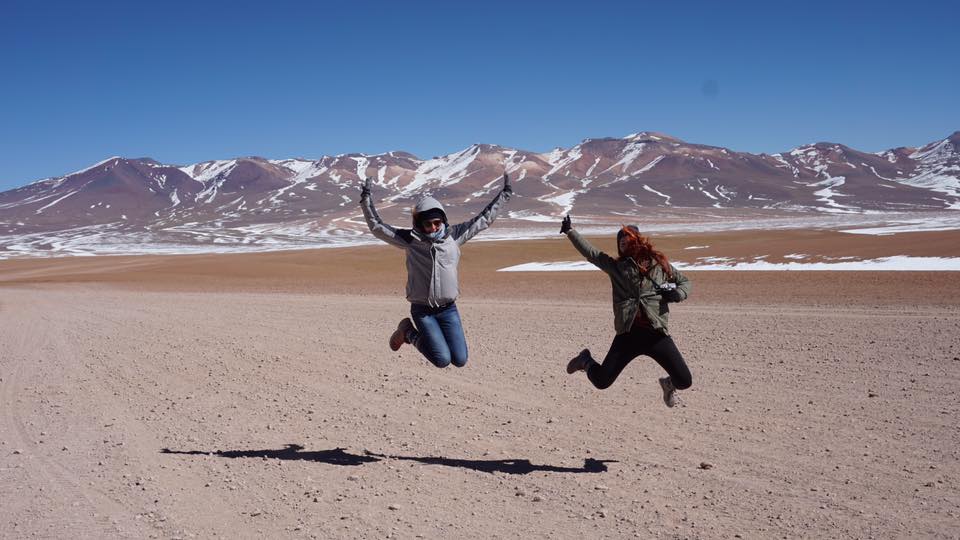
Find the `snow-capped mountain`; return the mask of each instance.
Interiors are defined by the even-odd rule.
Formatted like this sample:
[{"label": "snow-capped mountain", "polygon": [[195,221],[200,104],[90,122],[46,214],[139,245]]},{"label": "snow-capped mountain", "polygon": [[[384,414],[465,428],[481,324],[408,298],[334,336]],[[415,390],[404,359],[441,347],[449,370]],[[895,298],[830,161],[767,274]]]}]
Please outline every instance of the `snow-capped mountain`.
[{"label": "snow-capped mountain", "polygon": [[960,209],[960,132],[918,148],[898,148],[873,154],[832,143],[819,143],[772,155],[735,152],[724,148],[688,143],[664,134],[641,132],[622,138],[588,139],[571,148],[539,153],[480,143],[449,155],[424,160],[405,152],[327,156],[317,159],[268,159],[252,157],[198,163],[186,166],[162,164],[150,159],[113,157],[71,174],[41,180],[0,194],[0,252],[57,251],[82,239],[93,243],[222,245],[283,243],[288,240],[332,241],[356,238],[364,229],[356,201],[361,179],[372,176],[381,215],[403,225],[408,219],[408,210],[418,196],[428,192],[444,202],[452,219],[477,212],[500,189],[503,170],[510,172],[516,194],[505,217],[519,223],[552,221],[569,212],[584,218],[649,214],[652,209],[771,209],[842,213],[881,211]]}]

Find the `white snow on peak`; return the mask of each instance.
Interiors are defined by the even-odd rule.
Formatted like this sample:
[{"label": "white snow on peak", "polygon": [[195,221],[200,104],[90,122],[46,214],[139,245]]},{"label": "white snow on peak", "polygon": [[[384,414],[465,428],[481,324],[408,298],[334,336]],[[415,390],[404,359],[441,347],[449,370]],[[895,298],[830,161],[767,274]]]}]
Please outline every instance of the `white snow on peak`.
[{"label": "white snow on peak", "polygon": [[[921,165],[917,170],[918,174],[906,179],[896,180],[897,182],[916,187],[922,188],[941,193],[960,199],[960,166],[954,165],[940,167],[927,165]],[[959,199],[947,205],[952,207],[960,203]]]},{"label": "white snow on peak", "polygon": [[[776,153],[771,156],[777,161],[785,168],[787,168],[791,170],[795,178],[799,177],[799,169],[788,162],[784,158],[781,153]],[[775,166],[780,167],[780,164]]]},{"label": "white snow on peak", "polygon": [[197,181],[204,185],[204,189],[195,196],[195,201],[206,199],[204,202],[209,203],[213,201],[219,188],[225,181],[230,172],[237,166],[238,160],[224,160],[222,161],[216,161],[200,163],[190,166],[184,167],[180,169]]},{"label": "white snow on peak", "polygon": [[326,170],[319,161],[299,159],[285,159],[283,160],[267,160],[271,164],[285,168],[293,172],[294,176],[291,178],[291,182],[298,183],[319,175]]},{"label": "white snow on peak", "polygon": [[416,170],[413,179],[404,189],[405,194],[417,191],[433,179],[439,180],[441,187],[459,182],[466,175],[462,175],[479,155],[481,150],[479,146],[474,145],[466,149],[454,154],[424,161]]},{"label": "white snow on peak", "polygon": [[817,153],[817,149],[812,145],[805,145],[790,151],[790,155],[798,157],[814,157]]},{"label": "white snow on peak", "polygon": [[955,155],[955,148],[949,139],[943,139],[937,143],[931,144],[919,149],[912,153],[909,157],[916,160],[922,161],[939,160],[943,160]]},{"label": "white snow on peak", "polygon": [[[604,172],[608,171],[618,166],[621,166],[621,173],[625,174],[627,169],[639,156],[643,154],[646,144],[642,142],[631,142],[620,152],[621,158]],[[658,156],[657,160],[661,159],[664,156]]]},{"label": "white snow on peak", "polygon": [[268,198],[273,205],[284,204],[284,202],[281,198],[286,192],[298,185],[306,182],[311,178],[318,176],[328,169],[322,166],[319,162],[304,160],[286,160],[279,162],[270,161],[271,164],[278,165],[295,173],[293,176],[287,179],[291,184],[278,189]]},{"label": "white snow on peak", "polygon": [[218,160],[199,163],[178,168],[182,171],[195,180],[205,185],[212,179],[222,174],[225,176],[231,172],[238,164],[238,160]]},{"label": "white snow on peak", "polygon": [[657,157],[650,162],[645,165],[639,170],[638,170],[636,174],[641,174],[646,172],[650,170],[660,162],[666,156],[662,155]]},{"label": "white snow on peak", "polygon": [[663,139],[658,136],[652,134],[648,132],[635,132],[637,133],[632,133],[623,138],[627,140],[633,141],[641,139],[649,139],[659,141]]},{"label": "white snow on peak", "polygon": [[504,153],[504,162],[505,172],[509,173],[514,171],[522,166],[523,161],[522,156],[519,156],[522,159],[518,160],[515,159],[518,157],[519,153],[517,150],[509,150]]},{"label": "white snow on peak", "polygon": [[53,189],[59,187],[68,177],[81,174],[106,164],[114,160],[124,159],[119,156],[113,156],[111,157],[96,163],[86,168],[57,177],[50,177],[41,179],[31,182],[25,185],[35,185],[45,183],[49,183],[49,185],[44,187],[48,189]]},{"label": "white snow on peak", "polygon": [[670,201],[671,197],[652,188],[644,183],[643,187],[645,190],[661,197],[665,198],[665,205],[671,205]]},{"label": "white snow on peak", "polygon": [[365,179],[367,175],[366,174],[366,170],[370,162],[369,158],[365,156],[358,157],[351,157],[356,163],[356,173],[359,179]]},{"label": "white snow on peak", "polygon": [[945,207],[952,209],[960,208],[960,160],[955,147],[948,138],[915,151],[909,157],[919,162],[912,177],[904,179],[896,179],[897,182],[915,187],[926,189],[953,197],[954,201],[945,201]]},{"label": "white snow on peak", "polygon": [[63,176],[61,177],[50,177],[36,180],[25,185],[30,186],[48,183],[45,187],[48,189],[53,189],[59,187],[69,176]]},{"label": "white snow on peak", "polygon": [[83,169],[68,174],[63,176],[71,176],[81,174],[106,164],[114,160],[120,160],[124,158],[117,156],[112,156],[95,164]]},{"label": "white snow on peak", "polygon": [[575,162],[582,157],[582,148],[580,144],[566,151],[559,148],[554,150],[546,157],[546,161],[551,165],[551,169],[547,173],[543,175],[543,180],[548,181],[548,178],[570,164]]},{"label": "white snow on peak", "polygon": [[588,169],[585,174],[585,177],[589,177],[593,172],[599,163],[601,159],[601,156],[597,156],[594,163]]}]

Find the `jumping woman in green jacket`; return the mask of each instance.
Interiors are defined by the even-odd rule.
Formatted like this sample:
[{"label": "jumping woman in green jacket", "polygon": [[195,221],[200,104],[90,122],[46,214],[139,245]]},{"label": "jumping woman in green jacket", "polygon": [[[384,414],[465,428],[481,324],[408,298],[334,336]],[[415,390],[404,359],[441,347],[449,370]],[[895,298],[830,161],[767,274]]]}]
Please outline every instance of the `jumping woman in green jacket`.
[{"label": "jumping woman in green jacket", "polygon": [[633,226],[625,226],[618,233],[619,258],[614,258],[595,248],[572,227],[570,217],[562,220],[561,233],[566,234],[573,245],[587,260],[609,275],[613,290],[613,306],[617,334],[602,364],[597,364],[587,348],[569,362],[567,368],[569,374],[583,370],[592,384],[599,389],[606,389],[613,383],[627,364],[639,355],[651,356],[669,375],[659,379],[664,401],[668,407],[674,407],[679,401],[677,392],[693,385],[690,371],[667,330],[669,303],[682,301],[687,298],[690,288],[689,280],[669,263],[665,255],[654,248],[649,239]]}]

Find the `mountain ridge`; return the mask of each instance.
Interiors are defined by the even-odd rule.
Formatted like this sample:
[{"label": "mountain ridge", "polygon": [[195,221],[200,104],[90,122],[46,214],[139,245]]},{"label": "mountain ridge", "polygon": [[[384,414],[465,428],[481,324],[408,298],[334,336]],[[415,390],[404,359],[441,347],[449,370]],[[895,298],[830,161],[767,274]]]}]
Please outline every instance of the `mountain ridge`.
[{"label": "mountain ridge", "polygon": [[573,146],[539,153],[487,143],[475,143],[455,153],[423,159],[403,150],[375,154],[349,153],[315,159],[250,156],[182,165],[161,163],[153,159],[113,156],[72,174],[39,180],[0,194],[0,249],[25,234],[38,239],[75,229],[110,230],[112,234],[181,234],[185,229],[209,231],[195,236],[202,243],[212,229],[296,228],[345,235],[359,234],[363,229],[355,199],[362,178],[371,176],[384,218],[401,219],[420,194],[433,194],[454,212],[477,212],[499,188],[504,169],[511,175],[517,195],[502,218],[533,223],[554,220],[567,213],[588,217],[628,216],[661,209],[735,209],[856,213],[960,209],[960,131],[919,147],[900,147],[874,153],[863,152],[837,142],[819,142],[772,154],[755,154],[683,141],[667,134],[640,131],[621,138],[588,138]]}]

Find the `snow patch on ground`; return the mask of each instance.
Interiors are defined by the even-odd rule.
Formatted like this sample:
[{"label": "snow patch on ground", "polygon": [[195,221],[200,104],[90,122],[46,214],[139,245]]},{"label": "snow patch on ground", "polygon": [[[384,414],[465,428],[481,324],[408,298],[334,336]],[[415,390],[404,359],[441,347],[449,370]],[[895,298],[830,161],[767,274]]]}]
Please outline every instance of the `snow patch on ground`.
[{"label": "snow patch on ground", "polygon": [[578,193],[574,191],[548,197],[544,197],[538,198],[538,200],[562,207],[561,214],[565,215],[571,212],[576,197]]},{"label": "snow patch on ground", "polygon": [[[772,263],[761,260],[742,262],[731,261],[721,258],[715,258],[711,261],[698,263],[673,263],[679,270],[695,270],[728,271],[732,270],[747,271],[960,271],[960,258],[893,256],[867,260],[806,263],[798,262]],[[498,269],[497,272],[546,272],[569,271],[590,271],[599,269],[587,261],[559,261],[557,262],[531,262]]]},{"label": "snow patch on ground", "polygon": [[940,231],[960,230],[960,216],[955,217],[951,216],[943,216],[943,217],[932,219],[916,219],[904,220],[876,227],[844,229],[838,231],[851,234],[876,235],[890,235],[900,233]]}]

